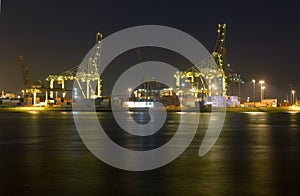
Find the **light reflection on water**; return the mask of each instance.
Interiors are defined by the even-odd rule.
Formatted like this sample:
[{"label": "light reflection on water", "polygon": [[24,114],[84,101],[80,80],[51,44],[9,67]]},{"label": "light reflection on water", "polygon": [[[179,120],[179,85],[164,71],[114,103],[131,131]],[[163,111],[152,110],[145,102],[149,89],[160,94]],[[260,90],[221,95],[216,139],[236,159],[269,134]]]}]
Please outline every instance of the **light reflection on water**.
[{"label": "light reflection on water", "polygon": [[39,111],[25,111],[31,114],[39,114]]},{"label": "light reflection on water", "polygon": [[[126,194],[143,195],[147,193],[153,195],[159,195],[163,194],[170,195],[213,195],[217,194],[228,195],[239,195],[243,194],[256,195],[269,195],[298,193],[298,185],[300,181],[300,132],[299,127],[300,113],[227,113],[223,129],[217,142],[210,152],[202,158],[198,157],[198,151],[210,118],[209,113],[201,114],[199,129],[198,133],[189,147],[183,154],[170,164],[156,170],[144,172],[131,172],[119,170],[111,167],[96,159],[85,147],[77,133],[71,112],[46,112],[40,111],[36,113],[0,113],[0,195],[27,193],[34,194],[46,193],[50,195],[57,194],[64,195],[77,194],[96,194],[107,195]],[[120,129],[111,118],[111,112],[98,113],[99,122],[111,130],[111,137],[122,145],[140,149],[161,145],[174,135],[181,114],[171,113],[168,117],[169,123],[165,125],[165,130],[146,141],[140,138],[133,138],[126,134],[120,134]],[[186,113],[183,115],[200,115],[193,113]]]}]

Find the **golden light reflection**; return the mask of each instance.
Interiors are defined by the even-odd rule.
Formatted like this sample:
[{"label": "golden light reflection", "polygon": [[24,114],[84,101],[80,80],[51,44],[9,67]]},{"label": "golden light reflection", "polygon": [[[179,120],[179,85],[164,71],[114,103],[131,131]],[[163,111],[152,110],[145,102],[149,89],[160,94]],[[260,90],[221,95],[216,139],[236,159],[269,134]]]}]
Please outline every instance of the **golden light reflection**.
[{"label": "golden light reflection", "polygon": [[38,114],[40,112],[38,111],[25,111],[31,114]]},{"label": "golden light reflection", "polygon": [[244,112],[242,113],[246,113],[250,115],[254,115],[266,113],[264,112]]},{"label": "golden light reflection", "polygon": [[37,107],[31,106],[33,107],[19,107],[11,108],[12,110],[17,111],[39,111],[46,110],[45,107]]},{"label": "golden light reflection", "polygon": [[177,112],[175,113],[182,114],[186,114],[188,112]]}]

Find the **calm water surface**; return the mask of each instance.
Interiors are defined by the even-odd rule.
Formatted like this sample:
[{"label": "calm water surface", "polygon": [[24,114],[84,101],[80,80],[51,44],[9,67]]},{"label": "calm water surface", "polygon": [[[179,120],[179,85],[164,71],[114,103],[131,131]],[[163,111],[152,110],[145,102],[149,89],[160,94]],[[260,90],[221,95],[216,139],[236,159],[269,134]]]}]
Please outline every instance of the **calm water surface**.
[{"label": "calm water surface", "polygon": [[[99,160],[88,151],[78,135],[71,112],[54,112],[0,113],[0,195],[23,195],[28,194],[43,195],[131,195],[259,195],[297,194],[299,192],[300,178],[300,114],[286,113],[227,113],[224,126],[217,143],[207,155],[201,158],[197,156],[198,152],[209,117],[209,114],[202,114],[198,133],[187,150],[173,162],[159,169],[143,172],[133,172],[120,170],[107,165]],[[168,123],[164,126],[164,130],[147,139],[132,137],[122,131],[115,123],[110,112],[98,113],[99,120],[106,129],[109,136],[117,143],[125,147],[137,150],[151,149],[162,145],[170,139],[176,130],[180,115],[172,112],[168,117]]]}]

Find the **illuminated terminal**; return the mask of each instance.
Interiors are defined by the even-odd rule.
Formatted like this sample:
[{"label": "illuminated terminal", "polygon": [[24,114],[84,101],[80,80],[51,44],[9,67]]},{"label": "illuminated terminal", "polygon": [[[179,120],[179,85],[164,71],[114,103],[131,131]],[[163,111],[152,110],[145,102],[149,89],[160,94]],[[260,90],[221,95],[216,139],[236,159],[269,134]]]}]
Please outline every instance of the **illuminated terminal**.
[{"label": "illuminated terminal", "polygon": [[[93,100],[96,105],[102,107],[109,107],[113,105],[132,107],[140,106],[146,103],[150,107],[152,107],[152,102],[159,102],[168,107],[194,107],[199,103],[216,107],[237,107],[241,106],[240,86],[244,83],[239,74],[232,71],[231,67],[227,60],[226,41],[226,24],[218,24],[217,39],[215,47],[211,55],[197,64],[185,70],[181,70],[174,73],[174,86],[167,86],[154,80],[145,82],[133,89],[128,86],[128,94],[117,97],[104,96],[102,93],[102,79],[98,72],[101,57],[102,37],[101,33],[96,33],[96,44],[92,51],[91,57],[86,61],[86,65],[78,65],[70,69],[59,74],[51,74],[46,77],[47,84],[43,83],[39,80],[31,80],[29,77],[29,69],[25,64],[22,55],[19,59],[23,75],[23,82],[24,88],[18,96],[2,93],[1,100],[2,104],[9,103],[10,105],[33,106],[62,106],[66,107],[74,105],[74,101],[77,103],[90,103],[83,100]],[[274,107],[278,105],[277,99],[266,99],[263,97],[265,86],[263,80],[259,81],[260,87],[260,100],[256,100],[254,92],[252,100],[248,97],[247,101],[243,102],[243,107]],[[291,102],[287,101],[286,106],[290,103],[297,104],[294,89],[291,93]],[[70,89],[65,88],[68,81],[72,81],[75,85]],[[140,64],[141,62],[141,53],[137,49],[137,56]],[[255,93],[255,81],[253,78],[253,90]]]}]

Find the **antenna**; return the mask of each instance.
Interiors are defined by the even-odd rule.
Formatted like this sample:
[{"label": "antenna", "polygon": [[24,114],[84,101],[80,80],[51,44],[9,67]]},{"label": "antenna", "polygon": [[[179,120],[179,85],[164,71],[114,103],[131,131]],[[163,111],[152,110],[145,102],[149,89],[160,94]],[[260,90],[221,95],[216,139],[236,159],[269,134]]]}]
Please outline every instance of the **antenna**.
[{"label": "antenna", "polygon": [[[144,66],[145,65],[141,64],[140,68],[141,70],[141,84],[144,83],[145,79],[144,78]],[[142,61],[141,53],[139,49],[138,50],[137,48],[136,53],[138,59],[138,63],[142,63]]]}]

